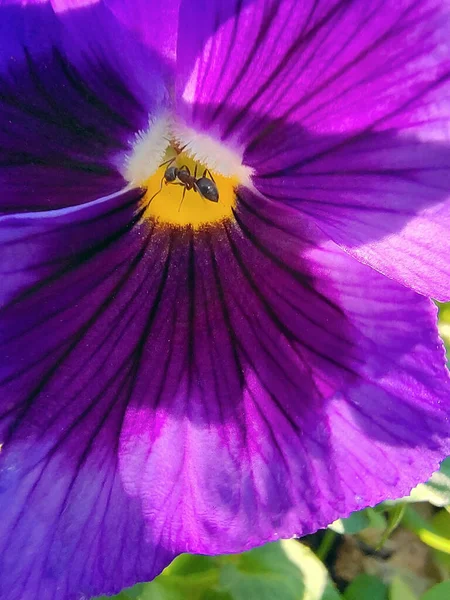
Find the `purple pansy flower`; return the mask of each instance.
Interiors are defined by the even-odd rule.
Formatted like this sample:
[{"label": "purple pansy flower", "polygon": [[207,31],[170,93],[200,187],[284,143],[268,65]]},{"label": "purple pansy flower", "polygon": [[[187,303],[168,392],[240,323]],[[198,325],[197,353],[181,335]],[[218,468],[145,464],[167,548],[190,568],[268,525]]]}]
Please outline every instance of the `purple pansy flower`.
[{"label": "purple pansy flower", "polygon": [[241,551],[270,540],[309,533],[354,510],[408,493],[413,485],[426,479],[449,451],[449,381],[436,328],[436,309],[429,298],[450,299],[450,19],[449,0],[133,0],[26,2],[0,1],[0,243],[1,247],[0,326],[0,597],[10,600],[64,600],[112,592],[157,575],[179,552],[220,553]]}]

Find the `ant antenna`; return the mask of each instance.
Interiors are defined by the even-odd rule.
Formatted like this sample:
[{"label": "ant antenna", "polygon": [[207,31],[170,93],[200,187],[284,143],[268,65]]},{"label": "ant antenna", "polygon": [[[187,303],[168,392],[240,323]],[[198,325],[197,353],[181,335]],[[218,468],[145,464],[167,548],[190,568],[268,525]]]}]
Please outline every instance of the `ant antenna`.
[{"label": "ant antenna", "polygon": [[[165,178],[165,174],[164,174],[161,180],[160,188],[159,189],[150,199],[147,203],[146,207],[148,207],[156,196],[162,191],[164,184]],[[177,159],[174,157],[160,164],[158,168],[160,168],[163,166],[171,164]]]},{"label": "ant antenna", "polygon": [[187,187],[186,189],[185,185],[184,187],[181,201],[179,205],[178,212],[180,212],[185,196]]},{"label": "ant antenna", "polygon": [[[205,202],[206,200],[198,187],[196,183],[194,185],[194,189],[198,192],[203,201]],[[194,174],[194,179],[197,179],[197,171],[198,165],[196,162]],[[203,175],[204,176],[206,171],[206,169]]]},{"label": "ant antenna", "polygon": [[164,183],[165,176],[163,175],[160,186],[159,190],[153,195],[147,203],[146,208],[148,208],[148,207],[156,196],[162,191]]},{"label": "ant antenna", "polygon": [[172,157],[174,158],[169,159],[166,161],[160,164],[158,168],[162,168],[160,167],[171,164],[176,160],[176,157]]}]

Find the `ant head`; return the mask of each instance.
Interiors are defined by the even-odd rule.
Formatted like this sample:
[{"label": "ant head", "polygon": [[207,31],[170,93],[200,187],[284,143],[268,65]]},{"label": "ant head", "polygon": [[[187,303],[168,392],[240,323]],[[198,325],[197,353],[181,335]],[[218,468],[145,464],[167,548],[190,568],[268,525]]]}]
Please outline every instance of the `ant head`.
[{"label": "ant head", "polygon": [[211,179],[203,177],[196,181],[196,186],[198,190],[202,197],[212,202],[218,202],[219,198],[219,194],[218,189],[215,183]]}]

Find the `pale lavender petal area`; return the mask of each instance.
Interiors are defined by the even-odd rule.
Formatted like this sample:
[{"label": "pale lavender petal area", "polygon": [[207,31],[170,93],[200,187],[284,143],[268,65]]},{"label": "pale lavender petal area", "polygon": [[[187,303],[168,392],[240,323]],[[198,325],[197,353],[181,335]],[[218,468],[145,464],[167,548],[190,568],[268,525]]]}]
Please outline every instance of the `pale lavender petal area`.
[{"label": "pale lavender petal area", "polygon": [[[12,600],[69,599],[117,591],[120,587],[155,576],[174,554],[186,551],[208,553],[240,551],[272,539],[308,533],[355,509],[403,494],[431,473],[448,451],[448,377],[436,328],[436,310],[430,302],[352,259],[289,208],[276,207],[241,189],[236,221],[199,233],[169,229],[142,219],[141,191],[114,196],[78,207],[43,213],[4,216],[0,221],[2,298],[0,313],[0,352],[10,358],[0,365],[1,416],[0,525],[0,594]],[[387,468],[376,470],[375,463],[382,459]]]},{"label": "pale lavender petal area", "polygon": [[0,156],[0,213],[33,210],[47,210],[86,202],[121,189],[125,184],[121,171],[138,131],[147,128],[152,114],[158,114],[167,100],[167,89],[156,57],[127,31],[103,5],[95,4],[56,13],[48,3],[24,6],[0,5]]},{"label": "pale lavender petal area", "polygon": [[303,144],[300,148],[296,136],[289,137],[290,128],[286,128],[280,145],[258,162],[254,182],[257,188],[277,203],[288,204],[316,222],[322,231],[358,259],[419,292],[443,301],[450,299],[450,270],[448,265],[450,216],[449,192],[450,188],[450,145],[427,141],[419,142],[386,132],[357,136],[349,140],[339,136],[327,139],[303,135]]},{"label": "pale lavender petal area", "polygon": [[449,217],[450,91],[450,5],[448,0],[380,0],[373,2],[326,0],[298,2],[294,0],[203,1],[199,21],[192,0],[185,0],[181,5],[177,95],[179,109],[188,123],[243,151],[245,162],[255,170],[254,184],[262,193],[280,202],[288,202],[319,225],[323,231],[355,257],[420,292],[443,300],[450,298],[450,272],[446,265],[450,252]]}]

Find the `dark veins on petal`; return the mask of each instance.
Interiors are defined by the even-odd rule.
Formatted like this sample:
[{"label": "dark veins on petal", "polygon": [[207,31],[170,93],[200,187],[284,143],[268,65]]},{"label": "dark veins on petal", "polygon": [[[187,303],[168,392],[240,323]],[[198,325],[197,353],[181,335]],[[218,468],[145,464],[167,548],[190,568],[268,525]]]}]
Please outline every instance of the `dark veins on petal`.
[{"label": "dark veins on petal", "polygon": [[[180,32],[180,47],[187,51],[180,55],[180,95],[184,87],[184,77],[193,67],[195,56],[187,50],[192,44],[200,51],[204,50],[196,68],[195,92],[191,118],[197,126],[218,128],[223,139],[237,139],[246,146],[248,154],[256,161],[270,144],[270,136],[287,123],[298,123],[307,130],[330,135],[340,133],[350,135],[357,132],[407,127],[413,133],[428,125],[419,118],[419,109],[433,103],[435,92],[443,91],[450,72],[445,35],[449,14],[447,4],[435,0],[409,1],[402,4],[381,0],[374,4],[343,0],[298,2],[291,0],[260,2],[252,9],[252,1],[236,0],[232,4],[235,16],[220,33],[214,35],[210,45],[205,45],[206,40],[217,28],[215,24],[224,18],[230,7],[214,1],[205,9],[204,17],[196,28],[187,26],[194,18],[186,2],[181,17],[187,25]],[[432,117],[446,120],[444,105]],[[265,127],[261,127],[260,118],[263,114],[267,119]]]},{"label": "dark veins on petal", "polygon": [[[245,147],[243,162],[254,170],[253,185],[268,198],[295,207],[320,227],[325,234],[366,264],[426,295],[445,300],[449,294],[446,268],[450,156],[448,137],[448,98],[450,87],[450,51],[446,34],[450,17],[450,5],[433,0],[400,3],[382,0],[376,3],[268,1],[255,4],[235,1],[236,18],[216,32],[196,65],[196,76],[190,85],[193,101],[184,107],[194,126],[215,130],[221,137]],[[211,2],[206,12],[204,30],[184,29],[180,35],[184,45],[215,29],[208,20],[220,19],[223,11],[222,3]],[[227,51],[234,60],[221,60]]]},{"label": "dark veins on petal", "polygon": [[[125,183],[119,171],[136,133],[148,125],[148,116],[161,92],[143,88],[136,79],[146,64],[149,80],[142,79],[143,85],[161,86],[158,75],[152,71],[154,62],[151,56],[124,32],[100,6],[89,6],[69,13],[66,22],[44,21],[49,36],[39,45],[28,46],[27,38],[11,47],[10,53],[1,57],[0,72],[0,213],[48,210],[87,202],[121,189]],[[47,5],[20,8],[37,30]],[[2,7],[0,18],[15,24],[18,7]],[[102,41],[108,35],[117,37],[117,46],[108,47]],[[134,63],[135,69],[128,69],[127,60]],[[122,51],[122,63],[116,55]]]},{"label": "dark veins on petal", "polygon": [[[19,210],[45,210],[91,200],[123,187],[123,179],[108,159],[114,153],[126,150],[125,142],[131,131],[131,125],[117,114],[92,91],[73,66],[69,64],[57,48],[53,48],[52,56],[46,61],[41,60],[36,64],[25,48],[27,73],[0,79],[0,109],[1,121],[0,154],[0,183],[2,190],[1,210],[15,212]],[[117,74],[108,71],[104,65],[96,69],[97,80],[104,85],[111,80],[120,85]],[[129,109],[136,110],[132,96],[122,98]]]},{"label": "dark veins on petal", "polygon": [[[114,165],[127,149],[131,134],[146,126],[149,110],[138,87],[112,57],[82,52],[73,56],[56,43],[37,54],[26,45],[0,73],[0,209],[4,213],[0,220],[0,360],[0,596],[13,600],[64,600],[115,592],[140,580],[151,580],[178,552],[218,553],[240,551],[270,539],[309,532],[360,506],[405,493],[421,477],[425,478],[444,453],[448,388],[431,303],[349,257],[290,206],[288,202],[268,202],[240,188],[233,220],[198,232],[168,228],[144,218],[143,189],[113,194],[123,183]],[[259,185],[270,185],[270,174],[278,172],[267,153],[268,139],[299,140],[286,134],[285,116],[314,115],[313,106],[279,105],[266,84],[277,84],[280,97],[321,51],[323,41],[353,2],[312,3],[300,34],[285,50],[261,87],[256,86],[241,106],[232,102],[240,89],[227,74],[231,59],[218,70],[223,87],[213,80],[212,62],[200,65],[200,77],[228,95],[234,114],[219,97],[213,106],[195,106],[196,118],[221,120],[226,137],[241,128],[258,133],[247,152],[261,168]],[[269,2],[244,64],[238,65],[241,83],[260,71],[270,57],[257,54],[262,40],[286,3]],[[230,40],[237,47],[247,2],[241,1]],[[340,141],[340,132],[319,133],[307,151],[321,153],[315,143]],[[288,15],[280,19],[273,46],[288,32]],[[317,78],[336,67],[332,52]],[[380,153],[391,133],[379,131]],[[347,69],[342,66],[326,81],[330,84]],[[294,57],[304,43],[306,53],[297,64]],[[284,146],[283,162],[289,164],[290,148]],[[269,116],[262,128],[257,112]],[[211,55],[222,50],[212,42]]]},{"label": "dark veins on petal", "polygon": [[[118,591],[121,587],[154,577],[177,551],[215,552],[236,551],[278,535],[287,536],[321,527],[354,506],[354,487],[339,468],[330,469],[330,457],[339,456],[326,413],[332,403],[335,425],[359,435],[362,428],[372,427],[373,452],[379,454],[377,436],[398,445],[399,461],[417,445],[416,433],[397,432],[394,420],[368,426],[361,396],[353,401],[363,423],[358,427],[351,409],[345,414],[333,397],[337,390],[355,389],[357,382],[387,381],[393,369],[399,378],[403,368],[411,381],[423,367],[396,365],[401,355],[414,356],[417,334],[400,327],[392,344],[392,321],[405,311],[400,299],[423,320],[418,297],[346,257],[286,209],[274,210],[242,189],[234,221],[197,233],[167,228],[142,219],[142,192],[132,191],[71,209],[0,218],[1,264],[0,353],[9,359],[0,363],[1,412],[0,527],[0,595],[6,591],[10,600],[58,599],[72,597]],[[399,403],[400,422],[420,423],[420,434],[434,451],[440,415],[425,400],[415,408],[413,393]],[[401,472],[391,469],[377,488],[382,493],[396,485]],[[393,404],[389,397],[378,408],[383,416]],[[368,286],[361,304],[361,268]],[[420,360],[433,371],[434,361]]]}]

